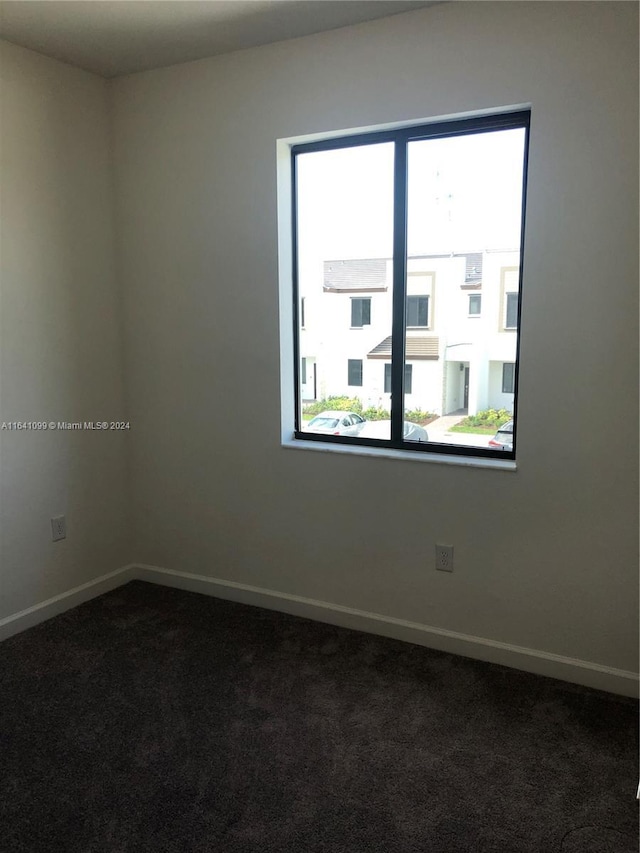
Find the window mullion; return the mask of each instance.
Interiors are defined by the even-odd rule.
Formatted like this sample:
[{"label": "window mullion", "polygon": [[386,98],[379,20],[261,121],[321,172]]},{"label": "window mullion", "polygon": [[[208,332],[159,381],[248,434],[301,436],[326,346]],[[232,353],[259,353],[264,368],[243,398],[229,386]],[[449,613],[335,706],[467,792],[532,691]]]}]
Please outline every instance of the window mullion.
[{"label": "window mullion", "polygon": [[392,341],[391,368],[391,441],[399,443],[403,440],[404,404],[404,379],[406,310],[406,285],[407,253],[406,249],[407,233],[407,139],[402,134],[395,142],[394,179],[393,287]]},{"label": "window mullion", "polygon": [[302,426],[301,410],[302,406],[302,396],[300,384],[300,378],[301,364],[300,360],[299,319],[299,288],[298,249],[298,219],[297,156],[292,151],[291,160],[291,210],[292,244],[293,308],[292,316],[293,322],[293,356],[294,388],[294,431],[300,430]]}]

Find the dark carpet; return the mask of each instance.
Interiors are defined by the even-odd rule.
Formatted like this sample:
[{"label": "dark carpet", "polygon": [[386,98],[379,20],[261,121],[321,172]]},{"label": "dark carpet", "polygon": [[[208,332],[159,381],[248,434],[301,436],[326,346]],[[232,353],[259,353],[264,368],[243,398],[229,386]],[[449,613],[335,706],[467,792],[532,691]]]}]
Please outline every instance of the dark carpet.
[{"label": "dark carpet", "polygon": [[5,853],[316,853],[628,853],[637,850],[637,702],[627,699],[403,643],[151,584],[133,582],[0,644],[0,850]]}]

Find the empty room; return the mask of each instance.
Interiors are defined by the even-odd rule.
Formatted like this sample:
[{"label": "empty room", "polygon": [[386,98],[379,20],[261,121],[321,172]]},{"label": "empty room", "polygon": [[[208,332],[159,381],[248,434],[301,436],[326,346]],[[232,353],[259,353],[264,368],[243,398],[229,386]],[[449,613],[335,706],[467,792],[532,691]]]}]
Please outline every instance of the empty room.
[{"label": "empty room", "polygon": [[0,852],[16,853],[632,853],[638,846],[638,7],[636,2],[420,2],[393,0],[2,0],[0,24]]}]

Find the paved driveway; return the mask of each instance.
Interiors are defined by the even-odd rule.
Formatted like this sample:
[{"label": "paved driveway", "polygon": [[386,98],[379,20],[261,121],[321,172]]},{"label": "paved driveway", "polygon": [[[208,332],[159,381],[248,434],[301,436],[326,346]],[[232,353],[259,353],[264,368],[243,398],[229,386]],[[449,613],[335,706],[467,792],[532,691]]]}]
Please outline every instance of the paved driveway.
[{"label": "paved driveway", "polygon": [[462,433],[454,433],[450,431],[451,427],[459,423],[466,415],[448,415],[439,418],[431,423],[426,427],[430,441],[447,444],[453,444],[461,446],[487,447],[492,435],[486,435]]}]

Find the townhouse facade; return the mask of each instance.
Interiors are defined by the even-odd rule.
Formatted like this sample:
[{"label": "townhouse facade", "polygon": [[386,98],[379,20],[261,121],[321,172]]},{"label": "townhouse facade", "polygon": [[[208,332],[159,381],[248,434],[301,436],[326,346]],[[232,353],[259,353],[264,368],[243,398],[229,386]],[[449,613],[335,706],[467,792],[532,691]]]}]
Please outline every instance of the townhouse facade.
[{"label": "townhouse facade", "polygon": [[[473,414],[488,408],[513,410],[518,329],[519,279],[520,254],[518,250],[489,251],[408,257],[407,268],[405,410],[419,409],[441,415],[462,412]],[[393,272],[392,261],[386,258],[324,260],[299,271],[300,370],[302,403],[334,396],[358,397],[365,407],[374,406],[390,409]]]}]

